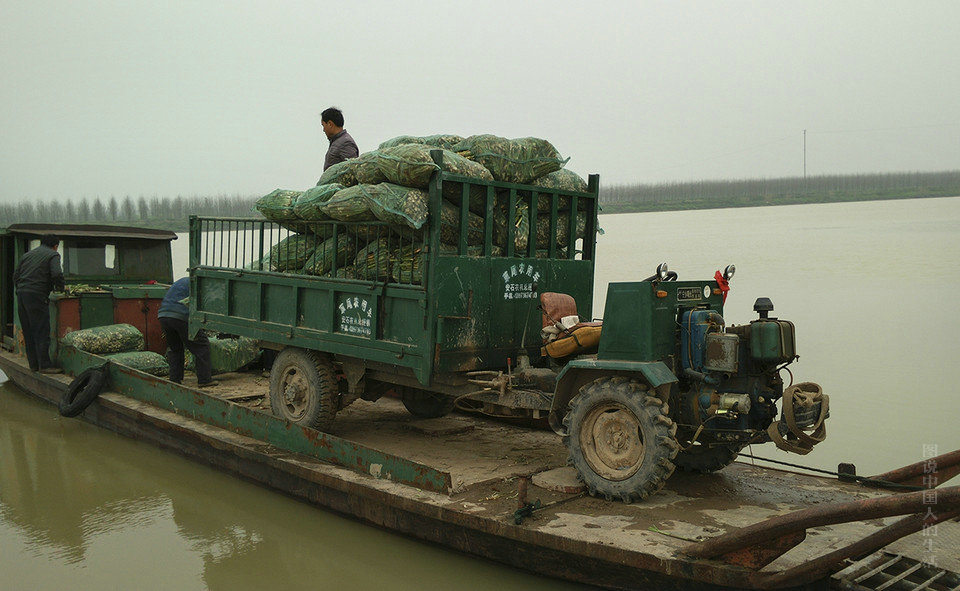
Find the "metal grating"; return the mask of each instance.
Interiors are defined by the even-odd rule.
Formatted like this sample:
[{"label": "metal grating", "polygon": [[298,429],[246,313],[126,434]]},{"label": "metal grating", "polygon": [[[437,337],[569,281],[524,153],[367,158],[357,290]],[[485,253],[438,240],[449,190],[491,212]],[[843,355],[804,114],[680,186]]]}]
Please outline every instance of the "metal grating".
[{"label": "metal grating", "polygon": [[887,552],[881,552],[870,556],[850,566],[834,576],[834,588],[850,591],[960,591],[960,574],[930,565],[908,557]]}]

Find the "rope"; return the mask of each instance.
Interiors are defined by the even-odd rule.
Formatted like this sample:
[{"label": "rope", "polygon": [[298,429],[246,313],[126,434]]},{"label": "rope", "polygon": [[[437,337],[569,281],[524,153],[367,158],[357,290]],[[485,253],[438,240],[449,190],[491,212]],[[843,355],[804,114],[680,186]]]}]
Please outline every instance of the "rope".
[{"label": "rope", "polygon": [[852,474],[846,474],[787,462],[756,456],[751,454],[739,453],[740,456],[772,463],[806,470],[823,474],[856,480],[861,484],[881,488],[886,488],[908,490],[914,491],[927,489],[923,486],[909,485]]}]

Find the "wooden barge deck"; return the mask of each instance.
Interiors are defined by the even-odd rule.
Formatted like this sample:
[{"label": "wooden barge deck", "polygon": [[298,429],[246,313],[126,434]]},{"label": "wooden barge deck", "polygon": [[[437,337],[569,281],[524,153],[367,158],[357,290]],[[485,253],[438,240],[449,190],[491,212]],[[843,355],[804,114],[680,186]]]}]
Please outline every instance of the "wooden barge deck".
[{"label": "wooden barge deck", "polygon": [[[814,559],[876,534],[899,518],[888,517],[807,527],[804,537],[788,531],[745,551],[756,567],[735,565],[721,559],[690,557],[692,545],[768,519],[840,503],[881,501],[890,494],[856,484],[737,463],[714,475],[674,474],[664,490],[642,503],[627,505],[574,493],[552,491],[529,483],[529,477],[565,466],[567,453],[556,434],[472,416],[455,415],[441,419],[415,419],[396,400],[358,401],[340,413],[330,435],[282,423],[268,414],[266,377],[239,373],[220,376],[221,385],[206,393],[116,365],[109,368],[112,385],[83,413],[86,420],[124,435],[139,439],[320,506],[400,533],[544,575],[614,589],[643,589],[856,588],[849,577],[830,579],[830,571],[802,572]],[[926,588],[941,589],[960,569],[960,524],[954,519],[938,523],[936,544],[925,543],[924,531],[908,535],[886,547],[887,552],[913,561],[934,562],[943,574]],[[23,389],[56,405],[72,378],[32,373],[20,357],[0,350],[0,368]],[[100,358],[67,350],[60,358],[71,373],[97,363]],[[846,573],[860,576],[883,556],[870,548],[861,562],[845,561]],[[958,506],[959,488],[939,488],[939,513]],[[521,496],[543,505],[517,524],[515,516]],[[806,540],[764,565],[763,548],[789,548],[800,537]]]}]

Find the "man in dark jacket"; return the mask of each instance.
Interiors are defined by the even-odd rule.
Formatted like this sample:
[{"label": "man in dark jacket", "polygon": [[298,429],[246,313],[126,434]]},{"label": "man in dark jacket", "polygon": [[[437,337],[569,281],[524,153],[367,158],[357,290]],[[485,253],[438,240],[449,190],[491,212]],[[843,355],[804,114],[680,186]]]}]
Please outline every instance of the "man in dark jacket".
[{"label": "man in dark jacket", "polygon": [[182,382],[184,374],[185,347],[189,349],[194,356],[198,385],[202,388],[216,385],[220,382],[212,380],[211,362],[209,340],[201,329],[194,340],[188,339],[188,320],[189,310],[183,302],[189,297],[189,278],[185,277],[178,280],[169,288],[162,301],[158,310],[158,318],[165,335],[168,348],[166,357],[169,365],[169,379],[178,384]]},{"label": "man in dark jacket", "polygon": [[58,251],[59,237],[52,235],[43,235],[40,240],[40,245],[23,255],[13,275],[13,281],[17,295],[19,318],[29,365],[32,370],[44,373],[62,373],[61,369],[55,367],[49,356],[50,334],[49,293],[53,290],[64,290],[64,280]]},{"label": "man in dark jacket", "polygon": [[321,121],[323,130],[329,141],[330,145],[325,157],[323,169],[325,170],[334,164],[359,156],[359,152],[357,144],[344,128],[344,120],[342,112],[334,106],[324,110],[321,114]]}]

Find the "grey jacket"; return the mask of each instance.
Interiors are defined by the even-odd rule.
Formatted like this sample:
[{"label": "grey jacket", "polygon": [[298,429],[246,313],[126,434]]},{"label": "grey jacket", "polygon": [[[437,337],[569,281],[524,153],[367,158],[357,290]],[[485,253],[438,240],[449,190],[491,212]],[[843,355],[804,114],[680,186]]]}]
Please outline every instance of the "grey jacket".
[{"label": "grey jacket", "polygon": [[36,293],[46,296],[52,290],[62,290],[64,286],[64,279],[60,261],[60,255],[53,249],[43,244],[23,255],[13,275],[14,286],[17,291]]},{"label": "grey jacket", "polygon": [[355,158],[359,156],[358,146],[351,136],[344,129],[334,137],[329,139],[330,145],[325,157],[323,170],[325,170],[334,164],[344,161],[350,158]]}]

